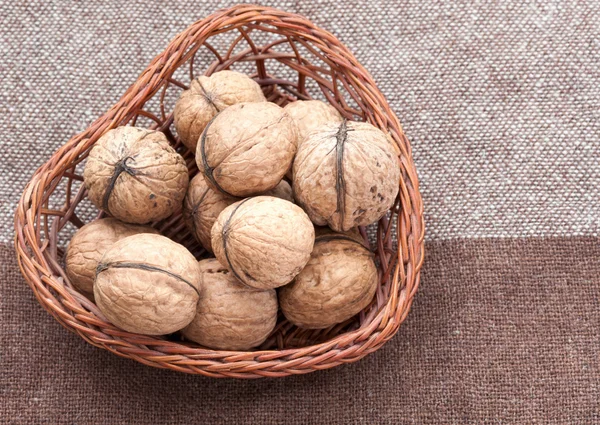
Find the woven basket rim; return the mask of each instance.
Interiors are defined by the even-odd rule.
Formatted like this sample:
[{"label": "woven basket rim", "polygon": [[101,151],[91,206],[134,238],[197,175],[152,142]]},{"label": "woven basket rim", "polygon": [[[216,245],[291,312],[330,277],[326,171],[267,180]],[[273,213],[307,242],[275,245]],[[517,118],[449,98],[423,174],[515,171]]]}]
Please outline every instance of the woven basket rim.
[{"label": "woven basket rim", "polygon": [[[343,44],[335,36],[319,28],[302,16],[267,7],[252,5],[238,5],[215,13],[193,24],[173,39],[166,49],[153,60],[117,103],[82,132],[72,138],[35,172],[25,189],[15,212],[15,245],[18,263],[22,273],[41,305],[66,328],[77,333],[88,342],[117,354],[152,366],[209,376],[250,378],[267,376],[276,377],[315,371],[355,361],[378,349],[394,335],[407,315],[420,281],[420,271],[424,257],[424,235],[423,206],[410,146],[396,117],[370,75]],[[130,120],[146,101],[157,93],[177,67],[185,63],[208,37],[221,32],[235,30],[255,22],[272,25],[283,34],[300,34],[328,50],[327,58],[340,67],[352,68],[352,75],[383,111],[384,122],[376,110],[367,120],[390,133],[399,148],[399,157],[403,172],[400,187],[400,213],[398,217],[398,242],[397,257],[390,294],[384,306],[368,325],[336,336],[327,341],[304,347],[279,350],[228,351],[199,348],[122,331],[98,317],[91,302],[64,284],[65,277],[55,275],[50,268],[58,269],[56,245],[41,236],[42,227],[56,235],[59,219],[48,225],[47,191],[51,193],[65,174],[104,132]],[[65,216],[70,212],[62,211]]]}]

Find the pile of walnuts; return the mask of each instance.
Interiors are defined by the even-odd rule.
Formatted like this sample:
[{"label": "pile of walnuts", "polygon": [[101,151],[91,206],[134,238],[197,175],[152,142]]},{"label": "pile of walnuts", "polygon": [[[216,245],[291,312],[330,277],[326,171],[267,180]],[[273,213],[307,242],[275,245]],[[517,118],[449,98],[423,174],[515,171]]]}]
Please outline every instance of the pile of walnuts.
[{"label": "pile of walnuts", "polygon": [[[65,260],[67,277],[75,288],[94,301],[107,320],[123,330],[148,335],[163,335],[179,332],[183,338],[214,349],[245,350],[261,345],[275,328],[279,309],[291,323],[306,329],[324,329],[351,318],[372,303],[379,279],[374,256],[356,228],[376,222],[391,208],[398,194],[400,174],[398,154],[389,136],[370,124],[344,120],[336,108],[320,101],[297,101],[282,108],[266,100],[258,84],[246,75],[230,71],[199,77],[181,94],[174,111],[174,123],[180,141],[194,153],[200,173],[190,180],[185,161],[170,145],[165,135],[158,131],[126,126],[110,130],[99,139],[90,152],[83,175],[90,200],[110,218],[101,218],[80,228],[69,243]],[[199,262],[188,250],[147,225],[180,213],[192,234],[213,257]]]}]

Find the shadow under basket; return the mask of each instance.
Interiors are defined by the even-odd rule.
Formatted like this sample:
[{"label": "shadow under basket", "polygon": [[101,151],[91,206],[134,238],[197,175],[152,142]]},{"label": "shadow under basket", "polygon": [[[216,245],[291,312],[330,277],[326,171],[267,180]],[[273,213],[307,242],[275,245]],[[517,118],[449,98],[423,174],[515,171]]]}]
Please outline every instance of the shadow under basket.
[{"label": "shadow under basket", "polygon": [[[150,366],[215,377],[256,378],[301,374],[356,361],[379,348],[395,334],[407,315],[419,284],[419,273],[424,257],[423,241],[424,235],[423,208],[410,146],[396,117],[370,75],[343,44],[331,34],[317,27],[304,17],[270,8],[251,5],[240,5],[214,14],[194,24],[176,37],[139,77],[116,104],[86,130],[69,141],[36,171],[20,199],[15,216],[15,246],[21,271],[40,303],[64,326],[94,345]],[[108,323],[96,306],[73,288],[63,270],[64,249],[75,229],[102,215],[88,200],[82,182],[82,170],[91,147],[108,130],[125,124],[162,130],[176,150],[185,157],[191,176],[197,172],[193,154],[181,144],[175,134],[172,113],[176,99],[196,75],[213,73],[225,69],[237,70],[252,76],[262,87],[267,99],[280,105],[299,99],[321,99],[333,105],[348,119],[368,122],[388,133],[397,145],[402,174],[398,199],[388,214],[377,223],[361,230],[375,254],[379,272],[379,286],[373,302],[358,315],[341,324],[323,330],[302,330],[292,325],[280,315],[276,328],[264,344],[255,350],[240,352],[212,350],[181,340],[181,336],[152,337],[125,332]],[[177,213],[168,219],[153,225],[165,235],[184,245],[200,259],[206,254],[184,225],[181,214]]]}]

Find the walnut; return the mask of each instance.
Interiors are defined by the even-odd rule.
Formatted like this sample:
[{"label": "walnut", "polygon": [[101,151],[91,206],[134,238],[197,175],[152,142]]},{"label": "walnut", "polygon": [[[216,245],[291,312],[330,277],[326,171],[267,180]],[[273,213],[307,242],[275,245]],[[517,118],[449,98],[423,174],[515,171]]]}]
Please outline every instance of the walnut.
[{"label": "walnut", "polygon": [[231,106],[219,114],[206,128],[201,137],[196,154],[197,165],[213,189],[232,196],[244,197],[258,194],[274,188],[281,180],[290,167],[297,149],[297,131],[293,121],[282,108],[273,103],[266,102],[262,103],[242,103]]},{"label": "walnut", "polygon": [[294,202],[294,200],[291,185],[284,180],[282,180],[276,187],[260,194],[262,196],[270,196],[286,200],[290,202]]},{"label": "walnut", "polygon": [[215,259],[208,259],[200,262],[201,273],[200,298],[196,315],[190,324],[182,330],[184,337],[207,347],[224,350],[246,350],[261,345],[276,326],[278,307],[276,290],[257,290],[243,285],[223,266]]},{"label": "walnut", "polygon": [[210,76],[201,76],[191,82],[190,88],[182,93],[176,104],[174,111],[174,124],[181,141],[194,154],[200,136],[207,125],[219,112],[234,104],[244,102],[266,102],[266,99],[259,85],[249,77],[240,73],[226,70],[217,72]]},{"label": "walnut", "polygon": [[[207,251],[213,252],[211,245],[211,229],[217,219],[218,215],[228,206],[241,199],[229,196],[215,191],[210,188],[201,174],[198,174],[191,180],[183,206],[183,218],[188,228]],[[274,188],[264,194],[273,196],[293,202],[291,186],[286,181],[282,181]]]},{"label": "walnut", "polygon": [[313,132],[302,144],[294,162],[293,190],[296,201],[303,207],[315,225],[328,225],[336,231],[343,231],[358,226],[371,224],[384,216],[394,203],[399,190],[400,172],[399,160],[385,133],[370,124],[344,121],[340,124],[326,124]]},{"label": "walnut", "polygon": [[84,180],[90,200],[98,207],[115,217],[125,222],[141,224],[164,219],[180,209],[189,182],[188,171],[184,160],[169,144],[163,133],[134,127],[119,127],[109,131],[100,138],[90,152],[84,172]]},{"label": "walnut", "polygon": [[151,233],[158,234],[158,231],[150,227],[123,223],[113,218],[103,218],[86,224],[76,232],[69,243],[65,257],[66,273],[73,286],[85,295],[91,298],[93,294],[93,285],[97,266],[104,253],[116,242],[129,236],[141,233]]},{"label": "walnut", "polygon": [[299,147],[312,131],[325,124],[330,123],[339,123],[343,120],[340,112],[330,104],[317,100],[310,100],[306,101],[298,101],[287,104],[284,109],[294,120],[298,129],[298,135]]},{"label": "walnut", "polygon": [[207,251],[212,252],[211,241],[211,229],[219,214],[228,206],[238,201],[239,199],[213,190],[209,187],[202,174],[198,174],[191,180],[183,206],[183,218],[188,228]]},{"label": "walnut", "polygon": [[314,228],[308,217],[301,208],[290,202],[273,197],[259,196],[252,198],[248,198],[228,206],[219,216],[211,231],[213,248],[216,257],[224,265],[242,282],[249,286],[260,289],[270,289],[287,284],[301,271],[310,257],[314,240]]},{"label": "walnut", "polygon": [[355,315],[369,305],[375,294],[378,282],[378,274],[372,253],[361,243],[352,237],[341,234],[326,234],[316,238],[314,248],[309,261],[305,268],[298,274],[293,282],[279,290],[279,299],[282,311],[288,320],[299,327],[311,329],[325,328],[344,321]]},{"label": "walnut", "polygon": [[94,295],[98,307],[110,322],[126,331],[149,335],[159,335],[171,333],[183,328],[191,322],[196,313],[196,306],[199,299],[200,268],[194,256],[184,247],[163,236],[152,234],[138,234],[118,241],[104,254],[97,268],[94,286]]},{"label": "walnut", "polygon": [[320,236],[335,235],[342,235],[347,236],[355,240],[363,245],[368,248],[368,245],[357,227],[349,229],[348,231],[340,232],[336,232],[332,230],[332,229],[328,227],[316,226],[315,229],[315,238],[319,238]]}]

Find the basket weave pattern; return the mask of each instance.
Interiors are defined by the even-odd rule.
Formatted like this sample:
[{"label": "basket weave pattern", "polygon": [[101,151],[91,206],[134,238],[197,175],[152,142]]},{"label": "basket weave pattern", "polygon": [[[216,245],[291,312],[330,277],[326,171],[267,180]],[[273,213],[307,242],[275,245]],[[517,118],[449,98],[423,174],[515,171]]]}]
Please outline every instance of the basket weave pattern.
[{"label": "basket weave pattern", "polygon": [[[370,75],[339,40],[301,16],[266,7],[243,5],[217,12],[191,26],[172,41],[164,52],[157,56],[117,103],[86,130],[70,140],[36,171],[19,202],[15,217],[15,246],[21,271],[40,303],[64,326],[94,345],[151,366],[216,377],[279,377],[310,372],[356,361],[379,348],[395,334],[407,315],[419,283],[419,272],[424,258],[423,241],[424,234],[423,207],[409,144],[396,117]],[[61,265],[67,233],[90,219],[81,175],[84,162],[92,146],[106,131],[121,125],[139,125],[161,130],[186,160],[191,176],[197,172],[193,155],[180,143],[173,130],[173,101],[198,73],[202,64],[207,76],[219,70],[241,67],[261,85],[268,100],[284,105],[297,99],[319,98],[332,104],[348,119],[367,121],[390,134],[398,146],[402,172],[398,200],[388,215],[372,227],[376,240],[373,246],[378,264],[380,282],[375,299],[362,313],[344,323],[322,330],[301,330],[280,317],[276,328],[264,344],[254,351],[240,352],[210,350],[172,337],[152,337],[129,333],[112,326],[93,303],[73,289]],[[185,245],[200,259],[205,253],[184,225],[181,214],[177,214],[155,225],[163,234]],[[363,236],[367,237],[367,229],[361,229]]]}]

